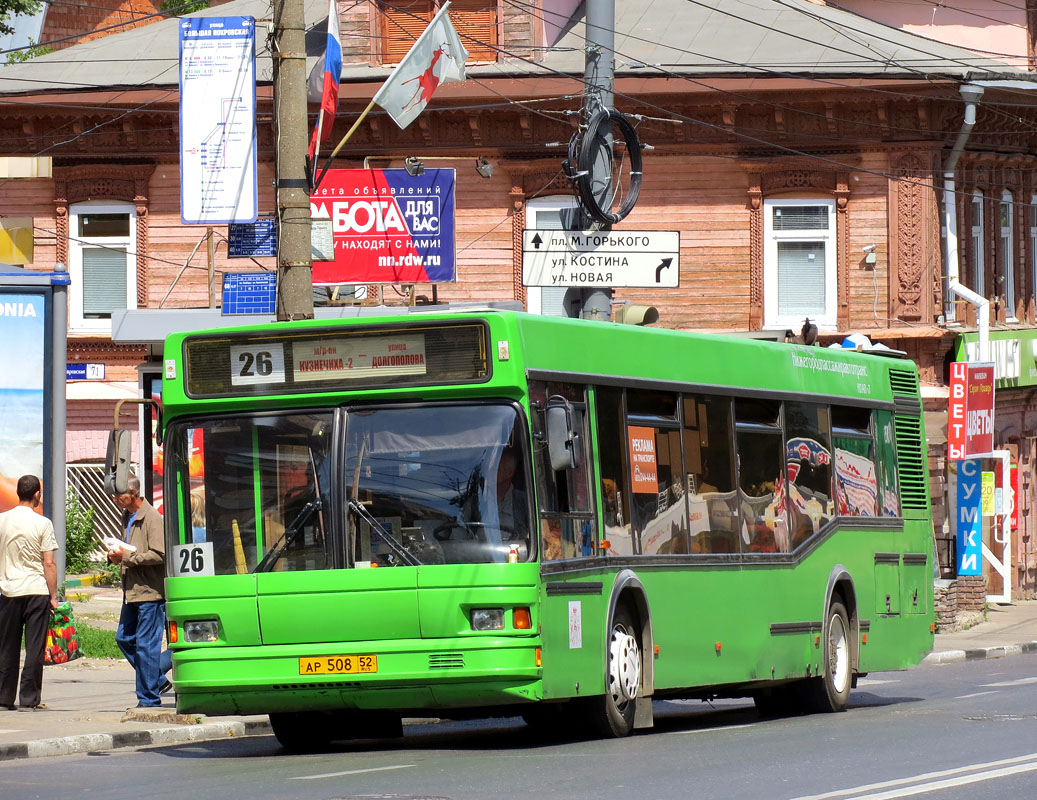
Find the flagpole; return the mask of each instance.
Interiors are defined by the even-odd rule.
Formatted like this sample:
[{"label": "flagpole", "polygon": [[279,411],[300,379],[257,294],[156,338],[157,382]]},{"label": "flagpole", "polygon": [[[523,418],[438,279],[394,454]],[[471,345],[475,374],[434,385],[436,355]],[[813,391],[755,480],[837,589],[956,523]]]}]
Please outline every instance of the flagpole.
[{"label": "flagpole", "polygon": [[[375,105],[375,100],[371,101],[327,158],[324,168],[321,170],[314,183],[314,190],[318,187],[324,175],[329,168],[333,160],[349,140],[358,127]],[[316,155],[314,161],[315,165],[317,161]]]}]

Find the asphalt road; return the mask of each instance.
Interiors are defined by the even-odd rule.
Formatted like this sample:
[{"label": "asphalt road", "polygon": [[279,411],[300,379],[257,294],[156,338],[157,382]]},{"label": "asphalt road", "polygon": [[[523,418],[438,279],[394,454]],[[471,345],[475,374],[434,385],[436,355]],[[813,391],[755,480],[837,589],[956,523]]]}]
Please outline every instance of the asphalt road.
[{"label": "asphalt road", "polygon": [[482,798],[572,798],[580,800],[691,798],[698,800],[882,800],[909,796],[947,800],[1016,800],[1037,795],[1037,654],[920,667],[907,672],[873,674],[860,682],[847,713],[762,720],[747,702],[657,702],[655,729],[624,740],[544,742],[535,738],[518,719],[408,726],[404,739],[345,743],[326,755],[287,755],[271,736],[225,741],[0,763],[0,799],[97,797],[154,800],[161,798],[353,798],[476,800]]}]

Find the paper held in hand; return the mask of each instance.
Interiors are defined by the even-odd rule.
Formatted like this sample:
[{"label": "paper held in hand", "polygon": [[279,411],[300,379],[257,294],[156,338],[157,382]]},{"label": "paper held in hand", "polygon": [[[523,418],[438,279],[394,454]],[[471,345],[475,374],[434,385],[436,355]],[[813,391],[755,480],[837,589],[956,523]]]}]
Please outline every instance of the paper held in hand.
[{"label": "paper held in hand", "polygon": [[136,547],[113,536],[106,536],[103,540],[103,544],[109,551],[134,552],[136,551]]}]

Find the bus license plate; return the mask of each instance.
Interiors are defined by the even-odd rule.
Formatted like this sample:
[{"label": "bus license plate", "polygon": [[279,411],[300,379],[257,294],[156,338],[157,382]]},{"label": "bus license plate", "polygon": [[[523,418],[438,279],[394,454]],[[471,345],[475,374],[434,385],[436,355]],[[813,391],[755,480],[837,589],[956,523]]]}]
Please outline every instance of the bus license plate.
[{"label": "bus license plate", "polygon": [[299,675],[324,675],[370,673],[377,673],[377,655],[363,655],[334,656],[320,657],[299,657]]}]

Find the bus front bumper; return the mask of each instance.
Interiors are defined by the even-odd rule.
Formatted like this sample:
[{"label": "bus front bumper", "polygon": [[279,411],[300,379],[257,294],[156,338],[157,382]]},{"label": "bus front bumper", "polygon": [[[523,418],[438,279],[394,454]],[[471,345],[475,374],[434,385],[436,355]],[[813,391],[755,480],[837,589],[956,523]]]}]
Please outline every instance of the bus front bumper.
[{"label": "bus front bumper", "polygon": [[[433,710],[454,707],[485,707],[526,703],[542,699],[542,668],[537,666],[539,638],[481,638],[475,643],[471,638],[436,641],[433,648],[428,640],[390,640],[343,644],[230,647],[225,645],[174,649],[174,680],[178,712],[217,715],[353,709]],[[314,659],[325,669],[357,668],[358,656],[375,656],[377,672],[312,674]]]}]

